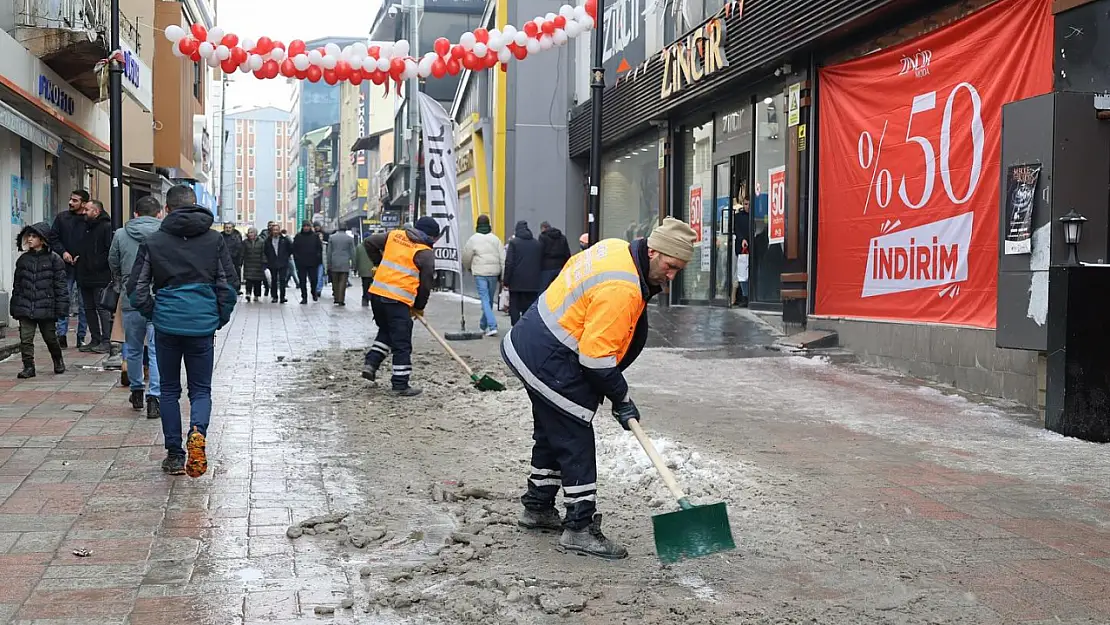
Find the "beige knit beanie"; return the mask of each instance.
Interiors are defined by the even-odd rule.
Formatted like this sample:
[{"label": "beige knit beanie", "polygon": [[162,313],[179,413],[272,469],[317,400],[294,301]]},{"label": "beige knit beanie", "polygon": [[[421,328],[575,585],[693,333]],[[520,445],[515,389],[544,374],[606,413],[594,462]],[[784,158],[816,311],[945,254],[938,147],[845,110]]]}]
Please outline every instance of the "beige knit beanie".
[{"label": "beige knit beanie", "polygon": [[648,247],[661,253],[686,262],[690,261],[693,255],[693,248],[696,237],[695,231],[686,223],[672,217],[666,217],[652,232],[648,238]]}]

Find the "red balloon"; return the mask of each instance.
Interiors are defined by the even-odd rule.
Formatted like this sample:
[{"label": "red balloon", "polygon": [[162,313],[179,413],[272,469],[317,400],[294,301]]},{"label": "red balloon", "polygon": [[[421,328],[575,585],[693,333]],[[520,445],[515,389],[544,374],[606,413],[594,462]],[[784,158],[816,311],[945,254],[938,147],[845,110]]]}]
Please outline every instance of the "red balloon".
[{"label": "red balloon", "polygon": [[539,31],[539,27],[535,23],[534,21],[530,21],[525,23],[523,29],[527,36],[532,38],[536,37]]},{"label": "red balloon", "polygon": [[453,58],[448,60],[446,64],[448,73],[452,76],[455,76],[459,74],[461,70],[460,63],[455,59]]},{"label": "red balloon", "polygon": [[434,45],[434,49],[437,55],[441,57],[446,56],[450,51],[451,46],[450,42],[447,38],[442,37],[435,39]]},{"label": "red balloon", "polygon": [[405,69],[405,61],[400,58],[393,58],[390,63],[389,75],[394,81],[400,80],[400,78]]},{"label": "red balloon", "polygon": [[308,81],[315,83],[319,81],[322,76],[322,71],[319,66],[314,65],[310,65],[306,72]]},{"label": "red balloon", "polygon": [[547,35],[551,35],[554,33],[555,27],[554,23],[551,21],[545,21],[541,27],[542,32]]},{"label": "red balloon", "polygon": [[196,63],[201,61],[201,56],[199,52],[200,51],[194,51],[189,57],[192,61]]},{"label": "red balloon", "polygon": [[384,83],[387,77],[386,73],[380,70],[376,69],[371,72],[369,77],[372,82],[376,85],[380,85]]},{"label": "red balloon", "polygon": [[199,43],[196,39],[187,36],[178,41],[178,48],[181,53],[187,56],[191,56],[198,49]]},{"label": "red balloon", "polygon": [[268,78],[276,78],[279,72],[279,66],[277,62],[273,60],[266,60],[264,63],[260,71]]},{"label": "red balloon", "polygon": [[232,33],[227,33],[222,39],[220,43],[225,46],[229,48],[233,48],[238,45],[239,41],[239,37]]},{"label": "red balloon", "polygon": [[285,50],[286,48],[285,44],[279,40],[274,40],[272,45],[272,49],[280,49]]},{"label": "red balloon", "polygon": [[489,33],[487,29],[479,27],[473,31],[476,41],[484,44],[488,43],[489,39]]},{"label": "red balloon", "polygon": [[472,52],[467,52],[463,59],[462,66],[468,69],[474,70],[479,69],[482,65],[482,61]]},{"label": "red balloon", "polygon": [[523,60],[527,57],[528,53],[527,48],[523,46],[517,46],[514,44],[511,50],[514,56],[518,60]]},{"label": "red balloon", "polygon": [[455,44],[451,49],[451,57],[456,60],[460,60],[466,55],[466,50],[459,44]]},{"label": "red balloon", "polygon": [[368,47],[368,56],[375,59],[379,58],[380,51],[380,47],[376,45],[372,45]]},{"label": "red balloon", "polygon": [[559,29],[565,29],[567,22],[566,18],[561,15],[557,15],[553,21],[554,26]]},{"label": "red balloon", "polygon": [[352,75],[352,66],[346,61],[341,60],[336,63],[334,70],[336,77],[340,80],[346,80]]},{"label": "red balloon", "polygon": [[432,76],[436,78],[443,78],[447,72],[447,63],[444,62],[442,58],[438,58],[432,63],[431,72]]},{"label": "red balloon", "polygon": [[249,54],[243,48],[239,47],[234,47],[231,51],[231,57],[236,63],[236,65],[241,65],[247,61],[249,57]]},{"label": "red balloon", "polygon": [[585,7],[588,14],[596,21],[597,7],[597,0],[586,0]]},{"label": "red balloon", "polygon": [[289,56],[295,56],[299,54],[304,54],[306,51],[306,46],[303,40],[295,39],[289,43],[287,50]]},{"label": "red balloon", "polygon": [[353,70],[350,75],[348,81],[353,85],[359,85],[363,80],[363,74],[361,70]]},{"label": "red balloon", "polygon": [[323,77],[326,83],[330,85],[334,85],[338,82],[338,78],[334,70],[323,70]]},{"label": "red balloon", "polygon": [[300,80],[303,80],[307,78],[307,71],[297,70],[294,75],[294,77]]},{"label": "red balloon", "polygon": [[191,32],[196,39],[200,41],[203,41],[207,39],[207,30],[203,25],[198,23],[194,23],[190,28]]},{"label": "red balloon", "polygon": [[268,36],[262,36],[257,41],[254,51],[259,54],[264,55],[270,52],[273,48],[273,42]]},{"label": "red balloon", "polygon": [[254,76],[258,79],[265,79],[266,77],[263,71],[261,69],[252,72]]},{"label": "red balloon", "polygon": [[281,62],[280,67],[280,74],[288,78],[295,76],[297,72],[296,67],[290,59],[286,58]]},{"label": "red balloon", "polygon": [[480,61],[484,61],[486,69],[490,69],[496,66],[498,62],[498,58],[496,54],[491,53],[487,53],[486,56],[481,58]]},{"label": "red balloon", "polygon": [[221,62],[221,67],[222,71],[226,74],[231,74],[235,72],[239,65],[233,61],[235,60],[229,58]]}]

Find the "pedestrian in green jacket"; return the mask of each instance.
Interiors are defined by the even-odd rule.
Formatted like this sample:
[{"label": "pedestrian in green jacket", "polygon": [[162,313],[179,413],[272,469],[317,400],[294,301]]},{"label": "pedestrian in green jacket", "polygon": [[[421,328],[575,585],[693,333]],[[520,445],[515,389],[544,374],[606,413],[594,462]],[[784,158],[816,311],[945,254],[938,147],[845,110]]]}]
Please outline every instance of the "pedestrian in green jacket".
[{"label": "pedestrian in green jacket", "polygon": [[356,272],[360,276],[362,284],[362,295],[361,299],[363,307],[369,306],[369,289],[373,282],[373,278],[376,268],[372,260],[366,247],[366,243],[370,237],[366,237],[356,248],[355,263]]}]

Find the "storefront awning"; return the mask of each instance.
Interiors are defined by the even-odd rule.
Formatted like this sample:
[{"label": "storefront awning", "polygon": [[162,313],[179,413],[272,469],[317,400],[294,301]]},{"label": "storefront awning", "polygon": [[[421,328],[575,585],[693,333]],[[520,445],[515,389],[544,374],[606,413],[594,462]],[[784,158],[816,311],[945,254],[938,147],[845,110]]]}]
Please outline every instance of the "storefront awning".
[{"label": "storefront awning", "polygon": [[[160,192],[162,185],[162,177],[157,174],[125,165],[123,169],[123,183],[130,187],[143,189],[147,191]],[[68,142],[64,142],[61,149],[62,153],[71,157],[87,166],[109,175],[111,174],[110,162],[101,156],[92,153]]]},{"label": "storefront awning", "polygon": [[358,138],[349,151],[354,152],[376,149],[380,142],[380,134]]}]

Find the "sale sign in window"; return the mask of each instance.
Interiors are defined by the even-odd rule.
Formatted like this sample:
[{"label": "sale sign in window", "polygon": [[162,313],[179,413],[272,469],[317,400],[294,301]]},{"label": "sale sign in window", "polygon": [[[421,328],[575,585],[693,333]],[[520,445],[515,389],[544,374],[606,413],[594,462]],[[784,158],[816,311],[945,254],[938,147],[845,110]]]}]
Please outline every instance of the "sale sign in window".
[{"label": "sale sign in window", "polygon": [[820,70],[819,208],[816,313],[822,315],[950,323],[992,328],[996,325],[997,278],[1002,105],[1052,90],[1053,26],[1049,0],[1002,0],[946,27],[892,48]]}]

